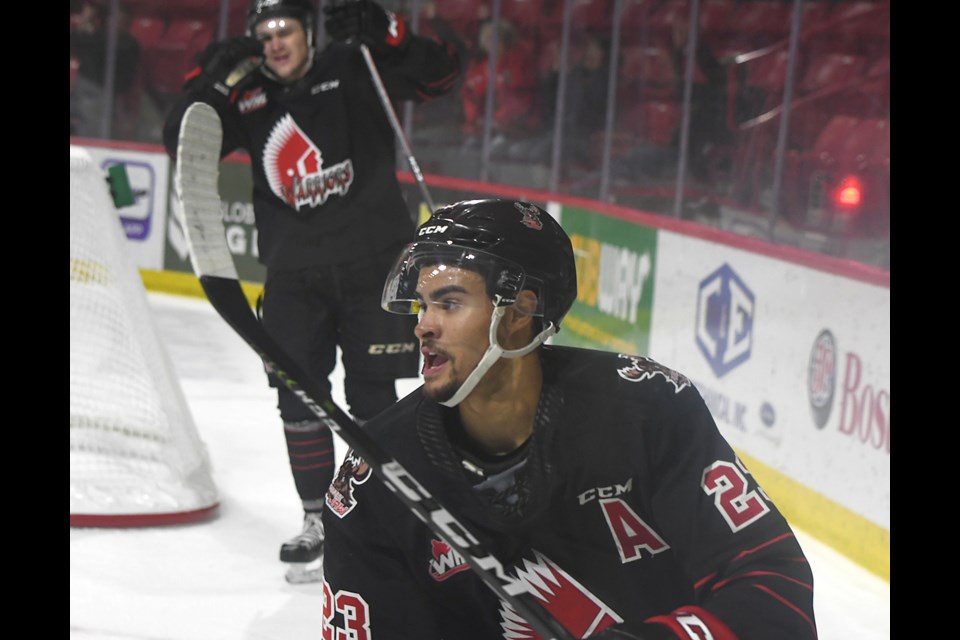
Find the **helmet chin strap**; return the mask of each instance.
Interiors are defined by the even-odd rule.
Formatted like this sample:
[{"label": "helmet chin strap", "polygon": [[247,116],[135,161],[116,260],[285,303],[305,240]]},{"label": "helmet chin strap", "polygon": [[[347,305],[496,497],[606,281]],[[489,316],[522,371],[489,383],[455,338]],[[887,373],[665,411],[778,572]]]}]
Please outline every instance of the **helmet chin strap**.
[{"label": "helmet chin strap", "polygon": [[500,298],[499,294],[494,300],[494,309],[492,314],[489,335],[489,346],[475,368],[467,377],[456,392],[449,400],[440,402],[444,406],[455,407],[467,397],[494,363],[501,357],[508,358],[520,357],[527,354],[545,342],[548,338],[556,333],[556,326],[551,322],[527,345],[521,348],[512,350],[505,350],[498,344],[497,335],[497,329],[507,308],[499,306]]}]

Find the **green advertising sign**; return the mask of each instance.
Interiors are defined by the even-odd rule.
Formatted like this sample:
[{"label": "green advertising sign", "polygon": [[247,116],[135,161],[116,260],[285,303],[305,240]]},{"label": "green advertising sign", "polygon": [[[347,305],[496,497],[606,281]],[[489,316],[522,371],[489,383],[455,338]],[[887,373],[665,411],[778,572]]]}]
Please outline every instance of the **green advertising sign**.
[{"label": "green advertising sign", "polygon": [[554,344],[579,346],[640,355],[648,352],[653,295],[654,269],[656,262],[657,230],[575,207],[564,206],[561,215],[562,225],[572,239],[577,267],[578,298],[562,324],[562,329],[553,339]]}]

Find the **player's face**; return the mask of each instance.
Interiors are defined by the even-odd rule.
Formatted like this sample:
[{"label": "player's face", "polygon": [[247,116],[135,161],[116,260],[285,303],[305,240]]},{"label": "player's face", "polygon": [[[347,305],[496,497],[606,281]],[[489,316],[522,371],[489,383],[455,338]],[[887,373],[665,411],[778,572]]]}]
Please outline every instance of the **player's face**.
[{"label": "player's face", "polygon": [[476,272],[455,267],[434,266],[422,268],[418,278],[417,293],[422,305],[415,333],[420,342],[424,363],[422,372],[424,381],[424,394],[433,401],[442,402],[451,398],[478,363],[489,345],[489,332],[493,304],[487,294],[483,277]]},{"label": "player's face", "polygon": [[309,49],[306,33],[300,21],[293,18],[266,19],[255,26],[255,36],[264,46],[265,65],[283,81],[292,82],[301,78],[305,74],[308,67]]}]

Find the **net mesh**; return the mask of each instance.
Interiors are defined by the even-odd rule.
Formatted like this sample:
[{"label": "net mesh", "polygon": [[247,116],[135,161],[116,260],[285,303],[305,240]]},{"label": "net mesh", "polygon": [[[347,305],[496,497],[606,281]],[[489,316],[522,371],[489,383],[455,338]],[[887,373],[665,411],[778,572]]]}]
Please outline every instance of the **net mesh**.
[{"label": "net mesh", "polygon": [[120,219],[111,197],[105,175],[84,149],[71,146],[70,258],[70,490],[71,525],[117,526],[185,521],[205,517],[216,507],[218,498],[205,445],[201,441],[171,363],[154,325],[141,275],[128,252]]}]

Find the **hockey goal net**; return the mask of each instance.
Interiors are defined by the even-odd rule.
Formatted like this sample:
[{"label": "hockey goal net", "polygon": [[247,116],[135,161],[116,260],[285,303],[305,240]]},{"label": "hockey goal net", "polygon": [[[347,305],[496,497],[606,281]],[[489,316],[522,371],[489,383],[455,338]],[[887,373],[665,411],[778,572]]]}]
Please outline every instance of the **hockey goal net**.
[{"label": "hockey goal net", "polygon": [[85,149],[71,145],[70,194],[70,526],[123,527],[187,523],[212,517],[218,507],[218,498],[205,445],[201,441],[171,363],[153,321],[143,281],[130,253],[105,174]]}]

